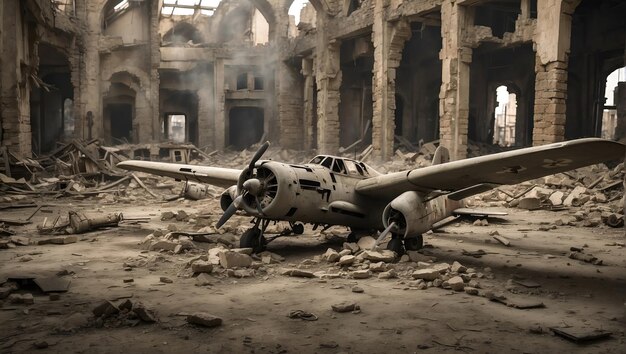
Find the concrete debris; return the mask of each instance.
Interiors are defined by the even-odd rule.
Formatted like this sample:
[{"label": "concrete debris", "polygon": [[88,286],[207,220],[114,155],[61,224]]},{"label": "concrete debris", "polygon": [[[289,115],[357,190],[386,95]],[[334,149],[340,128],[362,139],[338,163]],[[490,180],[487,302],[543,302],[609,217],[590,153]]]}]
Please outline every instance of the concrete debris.
[{"label": "concrete debris", "polygon": [[24,293],[26,294],[10,294],[7,299],[9,303],[15,304],[19,304],[28,305],[34,304],[34,299],[33,295],[29,293]]},{"label": "concrete debris", "polygon": [[395,270],[391,269],[391,270],[384,272],[379,273],[378,278],[381,279],[392,279],[397,277],[397,274]]},{"label": "concrete debris", "polygon": [[200,273],[196,278],[195,285],[198,286],[208,286],[213,284],[213,278],[212,278],[206,273]]},{"label": "concrete debris", "polygon": [[340,256],[338,252],[331,248],[328,248],[326,252],[322,257],[325,261],[330,262],[337,262],[340,258]]},{"label": "concrete debris", "polygon": [[457,261],[454,261],[450,268],[451,271],[455,273],[465,273],[467,270],[468,269]]},{"label": "concrete debris", "polygon": [[434,280],[438,278],[441,272],[437,269],[429,268],[426,269],[420,269],[416,270],[412,273],[412,277],[415,279],[421,279],[425,280],[430,281]]},{"label": "concrete debris", "polygon": [[106,300],[92,310],[93,314],[97,317],[114,315],[115,314],[119,313],[119,308],[113,303],[110,301]]},{"label": "concrete debris", "polygon": [[502,236],[496,235],[493,236],[493,238],[505,246],[509,247],[511,244],[509,240]]},{"label": "concrete debris", "polygon": [[360,248],[358,244],[353,242],[352,243],[348,242],[344,242],[343,245],[343,249],[348,250],[353,254],[354,254],[360,250]]},{"label": "concrete debris", "polygon": [[339,259],[338,264],[342,266],[347,266],[352,265],[355,261],[356,257],[351,255],[347,255],[343,256]]},{"label": "concrete debris", "polygon": [[364,289],[363,288],[358,286],[353,286],[355,287],[352,287],[351,291],[354,293],[364,293]]},{"label": "concrete debris", "polygon": [[238,268],[249,267],[252,263],[252,258],[248,255],[231,251],[222,251],[218,254],[220,261],[220,265],[224,268],[228,269],[237,267]]},{"label": "concrete debris", "polygon": [[336,312],[343,313],[357,311],[361,310],[360,309],[359,305],[354,302],[353,302],[348,301],[340,303],[331,305],[332,310]]},{"label": "concrete debris", "polygon": [[465,286],[463,279],[459,276],[454,276],[446,281],[443,286],[446,287],[446,283],[452,290],[457,291],[463,291]]},{"label": "concrete debris", "polygon": [[194,273],[211,273],[213,269],[213,264],[207,261],[197,261],[193,263],[192,262],[191,268]]},{"label": "concrete debris", "polygon": [[371,277],[372,276],[372,272],[368,270],[359,270],[351,273],[353,279],[366,279]]},{"label": "concrete debris", "polygon": [[395,258],[395,254],[393,251],[387,250],[384,250],[380,251],[364,251],[358,256],[364,259],[369,260],[373,262],[384,262],[388,263],[393,261]]},{"label": "concrete debris", "polygon": [[541,206],[541,202],[539,198],[529,197],[521,199],[520,199],[518,204],[518,208],[528,210],[535,210],[540,208]]},{"label": "concrete debris", "polygon": [[313,278],[315,277],[314,273],[311,272],[298,269],[286,269],[281,272],[281,275],[285,275],[293,277]]},{"label": "concrete debris", "polygon": [[578,251],[574,251],[574,252],[569,253],[569,258],[582,261],[587,263],[591,263],[595,265],[603,265],[603,261],[594,256],[590,254],[586,254]]},{"label": "concrete debris", "polygon": [[190,324],[197,325],[205,327],[216,327],[222,325],[223,321],[222,318],[216,316],[205,312],[196,312],[186,317],[186,321]]}]

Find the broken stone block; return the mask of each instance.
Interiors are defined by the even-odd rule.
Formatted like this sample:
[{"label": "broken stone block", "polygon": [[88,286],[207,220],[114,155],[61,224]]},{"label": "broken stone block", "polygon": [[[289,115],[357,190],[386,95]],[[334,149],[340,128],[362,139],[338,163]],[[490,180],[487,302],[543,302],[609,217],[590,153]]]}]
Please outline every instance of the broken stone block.
[{"label": "broken stone block", "polygon": [[160,278],[160,282],[163,283],[169,283],[167,284],[173,283],[173,279],[172,281],[171,279],[167,277],[161,276]]},{"label": "broken stone block", "polygon": [[358,286],[353,286],[355,287],[352,287],[351,291],[355,293],[363,293],[364,291],[364,289]]},{"label": "broken stone block", "polygon": [[587,188],[580,186],[576,186],[565,199],[563,202],[563,205],[568,206],[578,206],[582,205],[581,199],[583,194],[587,192]]},{"label": "broken stone block", "polygon": [[186,317],[187,322],[191,324],[198,325],[206,327],[213,327],[220,326],[223,322],[221,318],[204,312],[198,312]]},{"label": "broken stone block", "polygon": [[450,278],[447,282],[451,289],[455,291],[463,291],[463,290],[465,286],[463,279],[459,276],[455,276],[455,277]]},{"label": "broken stone block", "polygon": [[361,255],[363,259],[365,259],[369,260],[373,262],[380,262],[380,261],[388,263],[388,262],[392,262],[395,258],[395,254],[393,251],[387,250],[384,250],[380,251],[364,251]]},{"label": "broken stone block", "polygon": [[20,304],[29,305],[34,304],[34,298],[32,294],[28,293],[24,294],[10,294],[7,299],[10,303],[15,304]]},{"label": "broken stone block", "polygon": [[560,191],[555,191],[557,192],[552,193],[549,198],[550,201],[553,206],[559,206],[563,204],[564,193]]},{"label": "broken stone block", "polygon": [[245,267],[249,267],[252,263],[252,259],[250,256],[230,251],[223,251],[219,253],[220,264],[222,267],[227,269],[236,267],[240,268]]},{"label": "broken stone block", "polygon": [[328,262],[335,262],[339,260],[340,256],[338,252],[331,248],[328,248],[326,252],[322,257],[322,258]]},{"label": "broken stone block", "polygon": [[158,240],[153,242],[149,245],[148,250],[153,251],[165,250],[166,251],[175,251],[177,246],[179,246],[179,244],[171,241],[162,240]]},{"label": "broken stone block", "polygon": [[379,273],[378,278],[381,279],[392,279],[397,277],[397,274],[395,270],[393,269],[390,270],[385,272],[383,272]]},{"label": "broken stone block", "polygon": [[340,258],[338,262],[340,266],[345,266],[353,264],[355,260],[355,256],[349,255],[345,255]]},{"label": "broken stone block", "polygon": [[355,311],[360,309],[359,305],[358,305],[354,302],[344,302],[332,305],[331,306],[332,310],[336,312],[342,313]]},{"label": "broken stone block", "polygon": [[135,303],[133,307],[132,306],[132,311],[136,314],[138,318],[144,322],[151,323],[153,323],[157,321],[153,311],[147,309],[143,304],[139,303]]},{"label": "broken stone block", "polygon": [[196,286],[203,286],[212,285],[212,278],[206,273],[200,273],[196,278]]},{"label": "broken stone block", "polygon": [[421,279],[430,281],[438,278],[441,272],[437,269],[429,268],[425,269],[419,269],[415,271],[411,274],[414,279]]},{"label": "broken stone block", "polygon": [[176,214],[170,211],[166,211],[161,214],[161,220],[164,221],[170,220],[174,218],[176,215]]},{"label": "broken stone block", "polygon": [[373,237],[369,236],[364,236],[358,240],[357,244],[361,250],[369,250],[373,249],[376,245],[376,241]]},{"label": "broken stone block", "polygon": [[435,257],[427,256],[422,254],[417,251],[406,251],[406,255],[408,255],[410,259],[411,262],[429,262],[435,259],[433,258]]},{"label": "broken stone block", "polygon": [[298,269],[286,269],[281,272],[281,275],[285,275],[295,277],[313,278],[316,276],[311,272]]},{"label": "broken stone block", "polygon": [[250,269],[228,269],[226,274],[230,277],[238,278],[242,278],[253,277],[254,275],[254,270]]},{"label": "broken stone block", "polygon": [[541,204],[541,202],[539,198],[529,197],[521,199],[520,199],[518,204],[518,208],[528,210],[535,210],[540,208]]},{"label": "broken stone block", "polygon": [[220,263],[219,253],[223,252],[224,251],[228,251],[224,248],[220,247],[216,247],[208,250],[208,260],[211,264],[215,265],[219,265]]},{"label": "broken stone block", "polygon": [[387,266],[386,263],[382,262],[376,262],[378,263],[374,263],[370,264],[369,269],[374,272],[383,272],[387,270]]},{"label": "broken stone block", "polygon": [[465,273],[467,269],[467,268],[458,262],[456,261],[454,261],[450,269],[452,272],[459,273]]},{"label": "broken stone block", "polygon": [[343,249],[348,250],[352,253],[354,253],[358,252],[360,248],[359,247],[357,243],[351,242],[353,243],[347,242],[346,241],[343,245]]},{"label": "broken stone block", "polygon": [[470,295],[478,295],[479,293],[478,289],[471,287],[468,286],[464,288],[465,293],[469,294]]},{"label": "broken stone block", "polygon": [[368,270],[360,270],[352,272],[352,277],[355,279],[366,279],[371,277],[372,273]]},{"label": "broken stone block", "polygon": [[344,249],[342,250],[337,254],[341,257],[346,255],[350,255],[353,253],[348,249]]},{"label": "broken stone block", "polygon": [[177,221],[184,221],[188,219],[189,217],[189,216],[184,210],[180,210],[176,213],[175,217]]},{"label": "broken stone block", "polygon": [[263,257],[271,257],[272,260],[271,261],[272,264],[279,263],[285,261],[285,258],[282,256],[272,252],[268,251],[264,251],[258,254],[263,260]]},{"label": "broken stone block", "polygon": [[111,302],[107,300],[106,300],[92,310],[93,314],[97,317],[103,316],[107,316],[119,313],[119,309],[116,305]]},{"label": "broken stone block", "polygon": [[193,272],[196,273],[211,273],[213,268],[213,264],[203,261],[197,261],[193,263],[191,267]]}]

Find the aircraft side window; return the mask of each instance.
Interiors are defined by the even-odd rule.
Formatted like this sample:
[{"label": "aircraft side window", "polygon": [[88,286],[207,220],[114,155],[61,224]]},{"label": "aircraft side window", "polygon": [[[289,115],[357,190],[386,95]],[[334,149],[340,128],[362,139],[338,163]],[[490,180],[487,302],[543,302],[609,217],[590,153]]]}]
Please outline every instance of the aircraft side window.
[{"label": "aircraft side window", "polygon": [[359,174],[363,176],[364,174],[363,170],[359,164],[357,164],[356,167],[358,171]]},{"label": "aircraft side window", "polygon": [[358,164],[361,166],[364,173],[361,173],[365,175],[369,175],[369,173],[365,165],[366,164],[360,163]]},{"label": "aircraft side window", "polygon": [[321,163],[321,165],[330,169],[332,165],[333,161],[333,158],[329,157],[326,157]]},{"label": "aircraft side window", "polygon": [[342,173],[345,174],[346,172],[343,160],[339,159],[335,159],[335,162],[333,166],[333,171],[338,173]]},{"label": "aircraft side window", "polygon": [[353,161],[348,160],[344,160],[345,165],[347,170],[349,174],[353,175],[357,175],[358,173],[358,171],[356,165]]},{"label": "aircraft side window", "polygon": [[313,164],[320,164],[323,158],[323,156],[317,156],[313,158],[310,163]]}]

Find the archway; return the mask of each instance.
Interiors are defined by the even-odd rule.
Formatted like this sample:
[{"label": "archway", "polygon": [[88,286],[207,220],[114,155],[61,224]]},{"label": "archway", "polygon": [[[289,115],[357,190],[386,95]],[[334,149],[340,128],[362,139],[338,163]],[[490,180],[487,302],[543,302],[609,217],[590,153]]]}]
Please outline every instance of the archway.
[{"label": "archway", "polygon": [[493,136],[493,143],[502,146],[515,146],[516,128],[517,106],[517,95],[505,86],[499,86],[496,90],[496,97],[497,105],[494,111]]}]

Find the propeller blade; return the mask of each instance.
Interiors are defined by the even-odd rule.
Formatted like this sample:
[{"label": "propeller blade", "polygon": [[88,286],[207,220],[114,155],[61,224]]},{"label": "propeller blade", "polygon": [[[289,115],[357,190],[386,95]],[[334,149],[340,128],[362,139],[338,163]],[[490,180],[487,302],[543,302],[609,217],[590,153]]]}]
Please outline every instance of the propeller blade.
[{"label": "propeller blade", "polygon": [[376,241],[376,246],[384,239],[391,230],[393,228],[396,226],[396,222],[395,221],[391,223],[390,223],[386,229],[380,234]]},{"label": "propeller blade", "polygon": [[261,204],[259,198],[255,196],[255,198],[257,209],[260,215],[263,215],[263,212]]},{"label": "propeller blade", "polygon": [[248,167],[248,170],[251,175],[252,171],[257,161],[259,160],[269,147],[270,145],[269,141],[266,141],[256,152],[252,158]]},{"label": "propeller blade", "polygon": [[242,198],[242,196],[238,196],[229,206],[227,209],[218,221],[216,225],[216,228],[221,228],[236,212],[239,208]]}]

